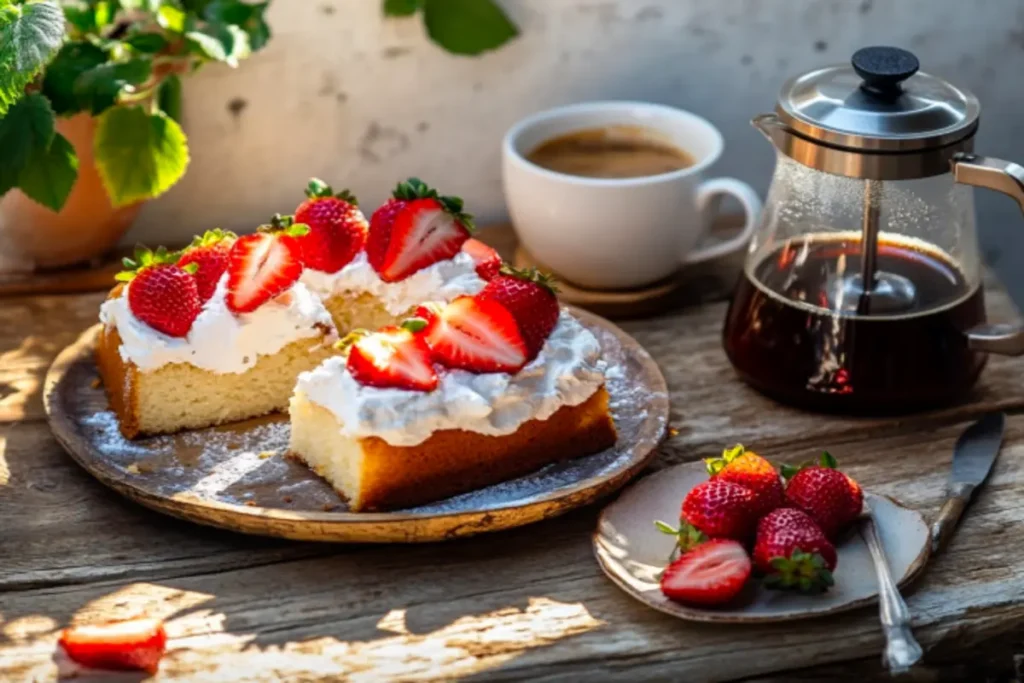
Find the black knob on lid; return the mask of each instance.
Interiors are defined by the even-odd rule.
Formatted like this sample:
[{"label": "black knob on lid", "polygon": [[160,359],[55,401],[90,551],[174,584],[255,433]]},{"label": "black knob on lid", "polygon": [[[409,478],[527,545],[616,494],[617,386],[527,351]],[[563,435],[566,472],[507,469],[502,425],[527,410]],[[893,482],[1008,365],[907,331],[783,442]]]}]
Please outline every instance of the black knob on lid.
[{"label": "black knob on lid", "polygon": [[902,91],[900,83],[918,71],[920,64],[916,56],[910,52],[899,48],[877,46],[862,48],[855,52],[851,60],[853,68],[863,80],[861,88],[869,94],[886,99],[896,98]]}]

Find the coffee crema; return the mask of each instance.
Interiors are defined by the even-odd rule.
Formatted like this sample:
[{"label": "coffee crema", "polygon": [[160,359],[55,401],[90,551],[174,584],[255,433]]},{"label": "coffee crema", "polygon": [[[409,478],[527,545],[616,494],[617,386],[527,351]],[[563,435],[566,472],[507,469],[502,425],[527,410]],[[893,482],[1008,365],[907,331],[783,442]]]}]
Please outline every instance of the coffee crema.
[{"label": "coffee crema", "polygon": [[689,154],[663,140],[657,132],[643,127],[622,125],[579,130],[547,140],[527,154],[526,158],[533,163],[548,170],[570,175],[598,178],[625,178],[651,176],[683,169],[693,165],[695,161]]}]

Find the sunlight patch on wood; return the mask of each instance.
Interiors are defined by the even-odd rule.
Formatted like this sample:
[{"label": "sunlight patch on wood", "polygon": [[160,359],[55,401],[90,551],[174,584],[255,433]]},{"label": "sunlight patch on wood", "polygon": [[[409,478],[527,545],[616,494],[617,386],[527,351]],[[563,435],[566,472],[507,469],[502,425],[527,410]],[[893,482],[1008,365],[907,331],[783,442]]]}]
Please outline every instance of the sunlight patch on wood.
[{"label": "sunlight patch on wood", "polygon": [[480,615],[466,615],[436,630],[421,634],[409,633],[405,623],[405,609],[390,610],[377,624],[383,630],[405,629],[400,634],[367,641],[343,641],[331,636],[280,645],[261,646],[253,644],[254,635],[213,634],[174,641],[162,668],[166,674],[197,682],[267,680],[271,673],[275,680],[286,681],[343,675],[347,681],[414,680],[452,679],[495,668],[523,653],[603,626],[604,622],[594,618],[582,603],[563,603],[546,598],[533,597],[525,609],[509,607]]},{"label": "sunlight patch on wood", "polygon": [[0,436],[0,487],[8,484],[10,477],[10,469],[6,459],[7,441],[7,436]]},{"label": "sunlight patch on wood", "polygon": [[5,638],[15,642],[25,641],[53,631],[57,628],[57,624],[52,618],[42,615],[27,615],[13,620],[3,625],[2,632]]},{"label": "sunlight patch on wood", "polygon": [[[177,614],[213,599],[211,594],[189,591],[148,583],[136,583],[124,587],[85,604],[72,618],[72,623],[76,624],[115,621],[144,617],[151,618],[168,619]],[[213,623],[204,623],[196,626],[196,630],[221,625],[216,619]],[[168,635],[172,638],[179,634],[178,630],[173,630],[168,624]],[[190,632],[185,630],[179,635],[186,635]]]}]

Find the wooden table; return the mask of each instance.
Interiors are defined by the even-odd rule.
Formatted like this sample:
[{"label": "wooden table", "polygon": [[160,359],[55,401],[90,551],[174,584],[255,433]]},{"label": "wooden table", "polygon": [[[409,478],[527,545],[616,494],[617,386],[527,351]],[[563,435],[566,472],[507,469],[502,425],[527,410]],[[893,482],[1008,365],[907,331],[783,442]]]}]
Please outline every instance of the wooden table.
[{"label": "wooden table", "polygon": [[[46,426],[40,396],[42,376],[55,354],[95,320],[102,293],[0,298],[0,680],[51,680],[57,670],[51,659],[58,630],[65,624],[148,615],[166,618],[172,641],[159,678],[187,681],[398,680],[712,680],[863,680],[880,676],[881,637],[875,608],[801,623],[760,627],[694,625],[675,620],[634,602],[603,577],[592,557],[590,539],[598,510],[595,506],[526,528],[449,543],[414,546],[337,546],[293,543],[236,535],[178,522],[129,503],[95,482],[63,453]],[[983,680],[983,674],[1011,671],[1024,617],[1024,548],[1019,529],[1024,511],[1024,361],[993,358],[970,402],[941,411],[895,420],[828,418],[783,408],[746,389],[734,378],[718,343],[725,304],[719,301],[624,325],[662,365],[672,391],[673,436],[665,443],[655,468],[714,454],[736,440],[782,461],[800,461],[827,446],[864,485],[932,514],[939,505],[955,439],[967,421],[994,407],[1010,411],[1007,440],[994,472],[945,554],[935,558],[908,600],[928,661],[908,680]],[[734,260],[695,274],[695,299],[721,296],[737,268]],[[1009,319],[1017,314],[1005,294],[992,284],[990,317]],[[488,237],[509,248],[509,234],[498,230]]]}]

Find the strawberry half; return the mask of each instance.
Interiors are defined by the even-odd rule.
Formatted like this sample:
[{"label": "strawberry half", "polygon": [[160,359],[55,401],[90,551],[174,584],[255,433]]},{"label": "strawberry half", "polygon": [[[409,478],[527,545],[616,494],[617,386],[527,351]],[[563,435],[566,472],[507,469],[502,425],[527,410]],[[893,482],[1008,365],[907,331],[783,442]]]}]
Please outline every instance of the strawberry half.
[{"label": "strawberry half", "polygon": [[366,249],[370,264],[385,282],[397,282],[434,263],[454,257],[468,238],[473,225],[471,216],[462,211],[463,203],[460,198],[442,196],[417,178],[411,178],[396,187],[391,198],[372,215]]},{"label": "strawberry half", "polygon": [[156,619],[136,619],[127,621],[96,625],[73,626],[63,630],[58,642],[71,659],[87,667],[122,670],[142,670],[152,674],[158,670],[160,660],[165,651],[167,638],[162,622]]},{"label": "strawberry half", "polygon": [[468,296],[460,296],[439,310],[428,322],[423,334],[435,360],[449,368],[459,368],[479,373],[490,372],[516,372],[526,364],[526,347],[515,320],[510,312],[495,301],[481,300]]},{"label": "strawberry half", "polygon": [[698,605],[716,605],[728,602],[740,593],[750,576],[752,568],[750,559],[741,544],[733,540],[718,539],[707,542],[682,555],[665,569],[660,582],[661,590],[666,597],[682,603]]},{"label": "strawberry half", "polygon": [[266,302],[280,295],[297,281],[302,271],[302,264],[299,257],[298,238],[309,232],[306,225],[293,223],[292,218],[275,215],[270,225],[261,226],[257,233],[243,236],[237,239],[229,254],[227,293],[226,303],[230,310],[237,313],[251,312]]},{"label": "strawberry half", "polygon": [[558,321],[560,309],[556,296],[556,288],[553,278],[534,269],[518,270],[504,264],[499,275],[493,279],[476,295],[478,299],[496,301],[504,306],[515,318],[527,347],[528,361],[536,358]]},{"label": "strawberry half", "polygon": [[134,316],[155,330],[173,337],[185,337],[202,309],[195,273],[198,268],[197,264],[177,265],[178,254],[169,252],[163,246],[154,251],[140,247],[135,250],[134,258],[124,258],[123,263],[127,270],[115,275],[118,281],[129,283],[127,294],[128,305]]},{"label": "strawberry half", "polygon": [[185,266],[191,263],[197,264],[197,270],[195,274],[200,301],[204,303],[212,297],[220,280],[228,265],[228,255],[237,236],[232,232],[219,229],[207,231],[201,236],[195,237],[192,243],[186,248],[177,262],[179,266]]},{"label": "strawberry half", "polygon": [[491,280],[497,276],[502,266],[502,259],[497,251],[480,240],[470,238],[463,243],[461,251],[472,257],[476,264],[476,273],[483,280]]},{"label": "strawberry half", "polygon": [[403,323],[402,327],[390,326],[371,334],[357,332],[338,343],[343,347],[348,347],[347,369],[359,383],[382,388],[394,388],[427,392],[436,389],[439,382],[431,361],[430,350],[423,338],[415,333],[427,326],[424,320],[414,318]]},{"label": "strawberry half", "polygon": [[299,240],[300,257],[305,267],[333,274],[352,261],[367,242],[368,222],[359,208],[355,196],[347,189],[337,193],[328,185],[319,179],[312,178],[305,191],[308,198],[295,209],[294,221],[309,226],[309,233]]}]

